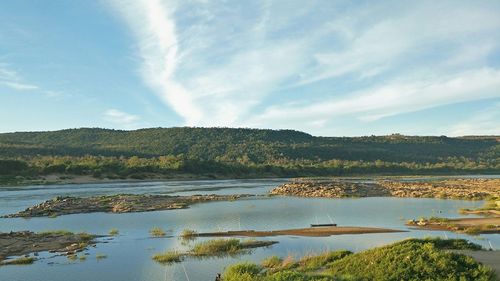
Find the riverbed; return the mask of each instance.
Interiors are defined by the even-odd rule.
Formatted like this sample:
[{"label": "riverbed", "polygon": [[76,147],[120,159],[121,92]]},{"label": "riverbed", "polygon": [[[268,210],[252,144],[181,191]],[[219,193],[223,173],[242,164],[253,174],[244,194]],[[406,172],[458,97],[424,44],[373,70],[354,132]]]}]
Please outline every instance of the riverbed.
[{"label": "riverbed", "polygon": [[[385,197],[336,199],[281,197],[268,197],[262,196],[254,199],[194,204],[187,209],[121,214],[97,213],[65,215],[54,218],[18,218],[0,219],[0,232],[18,231],[22,230],[39,231],[64,229],[75,232],[83,231],[94,234],[107,234],[111,228],[119,229],[119,235],[112,238],[103,238],[103,243],[98,243],[96,248],[89,248],[86,260],[70,260],[65,257],[53,257],[48,253],[42,253],[39,260],[31,265],[0,266],[0,280],[24,281],[95,280],[119,281],[130,280],[146,281],[163,280],[212,280],[217,272],[222,272],[226,265],[239,261],[259,261],[270,255],[296,256],[328,250],[344,249],[358,251],[411,237],[439,236],[445,238],[465,238],[487,247],[500,248],[500,234],[473,236],[441,231],[429,231],[410,229],[403,224],[409,219],[434,216],[454,218],[460,216],[456,210],[462,208],[475,208],[483,205],[482,201],[447,200],[441,199],[420,199]],[[132,194],[156,194],[179,195],[210,194],[264,194],[287,179],[265,179],[260,180],[221,180],[117,183],[11,187],[0,187],[0,216],[17,212],[56,196],[75,196],[79,197],[125,193]],[[275,240],[280,242],[268,248],[255,249],[249,254],[239,256],[203,259],[186,259],[182,264],[162,265],[155,262],[150,257],[156,253],[175,249],[182,250],[190,246],[177,237],[185,229],[192,229],[201,232],[211,232],[235,230],[259,230],[266,231],[307,227],[312,223],[328,223],[332,221],[342,226],[378,227],[405,230],[410,232],[344,235],[325,237],[307,237],[289,236],[263,237],[258,240]],[[167,232],[166,238],[150,238],[149,230],[157,225]],[[197,238],[201,241],[210,238]]]}]

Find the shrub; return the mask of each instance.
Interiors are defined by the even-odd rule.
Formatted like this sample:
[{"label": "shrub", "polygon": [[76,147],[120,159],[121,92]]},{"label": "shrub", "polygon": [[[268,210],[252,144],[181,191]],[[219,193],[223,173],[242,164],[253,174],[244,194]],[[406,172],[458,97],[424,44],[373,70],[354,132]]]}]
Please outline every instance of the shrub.
[{"label": "shrub", "polygon": [[269,269],[273,269],[280,268],[282,264],[283,260],[283,259],[277,256],[270,256],[262,261],[261,264],[264,267]]},{"label": "shrub", "polygon": [[251,281],[258,280],[256,276],[261,272],[262,268],[256,264],[244,262],[229,266],[222,275],[222,279],[225,281]]},{"label": "shrub", "polygon": [[151,236],[156,237],[164,237],[166,234],[164,230],[159,227],[153,227],[150,231]]}]

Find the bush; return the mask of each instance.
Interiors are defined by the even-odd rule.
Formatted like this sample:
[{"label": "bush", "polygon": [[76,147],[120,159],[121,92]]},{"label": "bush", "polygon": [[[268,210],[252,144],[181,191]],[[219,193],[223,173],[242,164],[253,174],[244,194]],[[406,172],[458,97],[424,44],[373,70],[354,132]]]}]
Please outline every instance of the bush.
[{"label": "bush", "polygon": [[370,250],[348,256],[331,264],[329,272],[334,276],[350,275],[355,276],[363,280],[458,280],[458,276],[462,280],[492,280],[492,270],[476,262],[471,258],[466,256],[439,250],[440,245],[446,248],[450,246],[440,240],[421,240],[411,239],[388,246]]},{"label": "bush", "polygon": [[258,280],[257,275],[261,272],[262,268],[255,264],[251,263],[244,262],[229,266],[225,271],[222,276],[224,281],[251,281]]},{"label": "bush", "polygon": [[283,260],[283,259],[277,256],[270,256],[262,261],[261,264],[264,267],[268,269],[275,269],[281,267]]}]

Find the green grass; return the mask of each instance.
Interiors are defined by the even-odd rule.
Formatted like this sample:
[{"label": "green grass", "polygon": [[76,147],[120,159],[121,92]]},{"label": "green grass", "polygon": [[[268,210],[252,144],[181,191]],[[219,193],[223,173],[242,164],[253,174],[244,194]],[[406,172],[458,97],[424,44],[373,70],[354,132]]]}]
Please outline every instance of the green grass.
[{"label": "green grass", "polygon": [[113,228],[107,233],[111,236],[115,236],[119,235],[119,230],[115,228]]},{"label": "green grass", "polygon": [[229,239],[216,239],[200,242],[194,245],[193,249],[191,251],[192,255],[198,256],[215,255],[223,253],[229,253],[227,254],[237,253],[241,249],[240,240],[238,239],[233,238]]},{"label": "green grass", "polygon": [[327,252],[323,253],[319,255],[312,255],[304,257],[298,261],[298,266],[297,270],[302,271],[309,271],[316,270],[322,268],[328,264],[341,259],[347,256],[352,254],[352,252],[344,250],[339,250],[341,251]]},{"label": "green grass", "polygon": [[277,242],[272,241],[260,241],[250,240],[242,241],[238,239],[234,238],[228,239],[216,239],[199,242],[195,244],[190,252],[191,255],[196,256],[214,256],[227,254],[230,255],[239,253],[244,250],[253,248],[269,246]]},{"label": "green grass", "polygon": [[33,264],[36,259],[32,257],[23,257],[14,259],[10,260],[7,260],[0,263],[0,265],[24,265]]},{"label": "green grass", "polygon": [[461,239],[455,239],[445,240],[428,238],[430,239],[408,239],[386,246],[372,249],[354,254],[348,251],[326,252],[316,256],[312,255],[302,258],[283,269],[284,260],[276,256],[270,257],[264,260],[261,265],[250,263],[240,263],[228,266],[223,275],[224,281],[321,281],[410,280],[467,280],[490,281],[495,280],[492,270],[467,256],[447,251],[449,249],[461,249],[476,250],[482,247]]},{"label": "green grass", "polygon": [[161,263],[170,263],[182,261],[184,257],[190,257],[201,258],[218,256],[219,257],[230,255],[230,256],[239,254],[248,253],[252,248],[269,246],[276,243],[275,241],[259,241],[251,240],[241,241],[238,239],[233,238],[231,239],[216,239],[204,241],[195,244],[188,252],[182,253],[175,251],[170,251],[156,254],[151,258],[154,260]]},{"label": "green grass", "polygon": [[170,251],[165,253],[155,254],[152,258],[153,260],[160,263],[167,264],[173,263],[180,262],[183,260],[183,254],[176,251]]},{"label": "green grass", "polygon": [[162,237],[166,236],[166,232],[162,229],[159,227],[153,227],[150,231],[150,235],[153,237]]},{"label": "green grass", "polygon": [[492,270],[474,261],[472,258],[447,251],[443,251],[440,249],[449,249],[453,245],[457,245],[459,249],[470,248],[469,243],[463,242],[442,242],[446,240],[426,240],[410,239],[387,246],[373,249],[348,256],[331,264],[328,273],[332,276],[354,276],[362,280],[458,280],[457,276],[462,280],[492,280]]},{"label": "green grass", "polygon": [[277,256],[270,256],[262,261],[261,264],[264,268],[271,269],[277,269],[281,268],[283,261],[283,260],[281,257]]},{"label": "green grass", "polygon": [[222,279],[225,281],[248,281],[259,280],[254,277],[259,274],[262,270],[260,266],[250,263],[244,262],[240,263],[233,265],[229,266],[222,275]]}]

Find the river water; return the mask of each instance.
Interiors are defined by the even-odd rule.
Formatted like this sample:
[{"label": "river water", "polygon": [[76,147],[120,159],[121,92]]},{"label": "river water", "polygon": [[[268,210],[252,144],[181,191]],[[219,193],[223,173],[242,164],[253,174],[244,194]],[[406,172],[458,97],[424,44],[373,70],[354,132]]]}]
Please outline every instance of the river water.
[{"label": "river water", "polygon": [[[492,244],[494,248],[500,248],[500,234],[469,236],[449,232],[412,230],[404,226],[405,220],[427,216],[458,217],[458,208],[476,208],[484,203],[480,201],[396,198],[383,197],[352,199],[327,199],[284,197],[261,197],[254,199],[226,202],[212,202],[193,205],[189,209],[119,214],[97,213],[60,216],[56,218],[22,218],[0,219],[0,232],[27,230],[38,231],[63,229],[78,232],[84,231],[95,234],[106,234],[111,228],[117,228],[121,234],[113,239],[103,238],[96,248],[89,248],[87,259],[83,261],[71,261],[66,258],[43,252],[33,265],[0,267],[0,281],[84,281],[95,280],[116,281],[135,280],[139,281],[184,280],[196,281],[213,280],[216,273],[222,272],[227,265],[239,261],[251,261],[258,262],[270,255],[289,256],[298,256],[330,250],[344,249],[358,251],[411,237],[426,237],[435,236],[454,238],[465,238],[487,247]],[[254,229],[259,230],[269,230],[308,227],[311,222],[329,223],[331,218],[340,226],[367,226],[400,229],[409,232],[380,234],[344,235],[325,237],[309,237],[281,236],[258,239],[263,240],[274,240],[280,242],[270,247],[257,249],[246,255],[198,260],[187,258],[182,264],[162,265],[154,262],[150,257],[156,253],[174,249],[182,250],[189,246],[176,237],[184,228],[193,229],[199,232]],[[0,187],[0,214],[13,213],[56,196],[88,196],[123,193],[184,195],[201,194],[265,194],[272,188],[286,181],[285,179],[267,179],[263,180],[234,180],[178,181],[138,183],[88,184],[14,187]],[[160,238],[151,238],[148,231],[155,226],[161,227],[172,237]],[[108,258],[96,259],[98,254],[104,254]]]}]

